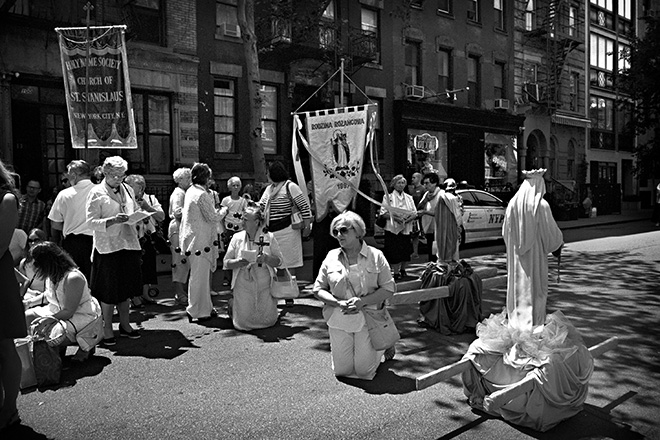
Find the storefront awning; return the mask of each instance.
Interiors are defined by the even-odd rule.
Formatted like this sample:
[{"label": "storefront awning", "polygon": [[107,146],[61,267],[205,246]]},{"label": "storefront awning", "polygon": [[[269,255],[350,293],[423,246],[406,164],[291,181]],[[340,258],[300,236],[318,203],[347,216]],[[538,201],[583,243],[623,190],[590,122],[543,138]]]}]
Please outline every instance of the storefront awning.
[{"label": "storefront awning", "polygon": [[556,124],[572,126],[586,128],[591,128],[591,121],[590,119],[572,116],[556,114],[551,115],[551,121]]}]

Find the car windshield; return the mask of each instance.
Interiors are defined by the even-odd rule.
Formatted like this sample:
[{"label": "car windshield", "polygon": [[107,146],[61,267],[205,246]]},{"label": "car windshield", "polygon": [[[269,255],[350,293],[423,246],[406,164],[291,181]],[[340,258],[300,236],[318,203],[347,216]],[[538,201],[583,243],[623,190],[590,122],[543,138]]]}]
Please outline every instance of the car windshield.
[{"label": "car windshield", "polygon": [[477,197],[477,203],[481,206],[495,206],[500,207],[504,204],[496,197],[484,192],[476,192],[472,193]]}]

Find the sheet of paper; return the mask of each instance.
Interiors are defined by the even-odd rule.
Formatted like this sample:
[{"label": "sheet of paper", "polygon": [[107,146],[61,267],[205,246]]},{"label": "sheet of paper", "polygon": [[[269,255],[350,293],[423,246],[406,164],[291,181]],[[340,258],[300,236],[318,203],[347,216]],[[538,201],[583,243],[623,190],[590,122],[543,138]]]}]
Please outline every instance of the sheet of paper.
[{"label": "sheet of paper", "polygon": [[137,211],[131,214],[130,213],[128,220],[124,224],[130,225],[134,225],[140,221],[141,221],[149,217],[154,214],[155,214],[155,212],[151,213],[143,211]]}]

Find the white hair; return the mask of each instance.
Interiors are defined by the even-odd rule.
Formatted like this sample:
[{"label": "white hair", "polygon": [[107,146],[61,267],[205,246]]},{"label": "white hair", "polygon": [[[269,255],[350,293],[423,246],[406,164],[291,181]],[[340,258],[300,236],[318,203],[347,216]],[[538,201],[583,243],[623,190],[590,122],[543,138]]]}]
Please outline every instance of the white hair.
[{"label": "white hair", "polygon": [[117,170],[120,169],[124,172],[126,172],[128,168],[128,162],[120,156],[112,156],[105,159],[102,167],[104,175],[107,175],[109,171],[113,169]]},{"label": "white hair", "polygon": [[173,180],[177,183],[181,182],[183,179],[187,178],[191,178],[191,169],[187,167],[181,167],[183,168],[178,168],[173,174]]}]

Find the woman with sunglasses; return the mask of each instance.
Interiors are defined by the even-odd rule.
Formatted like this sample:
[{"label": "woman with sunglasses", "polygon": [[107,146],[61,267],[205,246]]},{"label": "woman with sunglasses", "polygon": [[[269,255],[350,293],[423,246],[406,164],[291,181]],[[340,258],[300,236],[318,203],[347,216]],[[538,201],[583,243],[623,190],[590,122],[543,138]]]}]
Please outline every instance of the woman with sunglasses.
[{"label": "woman with sunglasses", "polygon": [[141,272],[141,249],[136,228],[126,223],[130,215],[141,208],[136,201],[133,189],[123,182],[128,166],[127,162],[119,156],[107,157],[103,164],[104,179],[90,191],[86,204],[86,215],[88,223],[93,232],[93,250],[90,289],[92,294],[101,304],[104,322],[104,338],[102,343],[108,347],[116,344],[112,323],[113,310],[116,306],[119,314],[119,335],[134,339],[139,338],[140,334],[131,327],[129,319],[129,299],[142,295]]},{"label": "woman with sunglasses", "polygon": [[277,300],[271,296],[270,291],[271,280],[275,274],[275,269],[282,263],[283,258],[277,241],[272,233],[264,231],[264,217],[259,205],[250,200],[242,212],[242,230],[233,235],[224,258],[224,266],[226,270],[232,270],[232,287],[233,299],[230,310],[233,325],[236,329],[245,331],[270,327],[276,324],[278,317]]},{"label": "woman with sunglasses", "polygon": [[388,360],[394,357],[394,347],[384,351],[377,351],[372,346],[362,309],[366,307],[376,309],[383,307],[384,302],[394,294],[395,286],[388,262],[381,251],[366,244],[363,239],[365,235],[365,223],[360,216],[348,210],[334,218],[331,224],[331,233],[338,241],[340,248],[331,250],[327,255],[321,267],[313,289],[315,296],[324,303],[323,314],[329,329],[332,363],[334,374],[338,376],[372,380],[383,357]]}]

